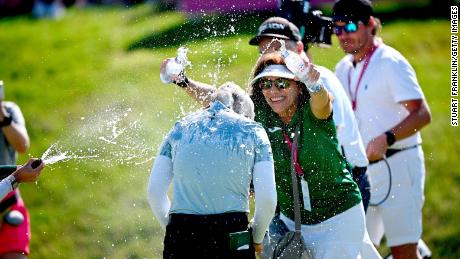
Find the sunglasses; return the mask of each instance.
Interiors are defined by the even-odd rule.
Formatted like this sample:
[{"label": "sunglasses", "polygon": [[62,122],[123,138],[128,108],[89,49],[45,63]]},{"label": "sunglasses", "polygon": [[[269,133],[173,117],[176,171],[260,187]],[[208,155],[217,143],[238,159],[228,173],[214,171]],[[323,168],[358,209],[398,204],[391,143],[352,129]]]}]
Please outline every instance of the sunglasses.
[{"label": "sunglasses", "polygon": [[277,88],[280,90],[288,88],[290,85],[290,80],[285,78],[279,78],[274,80],[262,79],[259,80],[258,85],[261,89],[266,90],[270,89],[273,85],[274,84],[276,88]]},{"label": "sunglasses", "polygon": [[350,22],[342,26],[334,25],[333,30],[334,34],[338,35],[337,36],[341,35],[344,30],[347,33],[353,33],[357,31],[359,26],[359,22]]}]

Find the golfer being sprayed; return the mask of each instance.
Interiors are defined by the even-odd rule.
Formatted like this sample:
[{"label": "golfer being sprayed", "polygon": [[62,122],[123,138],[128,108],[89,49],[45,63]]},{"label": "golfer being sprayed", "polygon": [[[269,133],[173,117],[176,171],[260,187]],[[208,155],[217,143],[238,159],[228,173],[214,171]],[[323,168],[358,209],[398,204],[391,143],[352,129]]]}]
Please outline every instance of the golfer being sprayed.
[{"label": "golfer being sprayed", "polygon": [[[161,226],[166,229],[163,258],[188,258],[192,255],[198,258],[255,258],[255,252],[261,252],[264,235],[273,216],[276,207],[277,197],[275,186],[273,158],[270,144],[267,134],[261,125],[253,121],[254,115],[254,106],[248,94],[233,83],[225,83],[213,96],[210,106],[185,117],[178,121],[164,139],[152,169],[148,187],[148,199],[154,214]],[[250,224],[248,218],[249,208],[249,190],[253,180],[255,192],[255,211],[253,219]],[[166,195],[171,182],[173,186],[172,200]]]}]

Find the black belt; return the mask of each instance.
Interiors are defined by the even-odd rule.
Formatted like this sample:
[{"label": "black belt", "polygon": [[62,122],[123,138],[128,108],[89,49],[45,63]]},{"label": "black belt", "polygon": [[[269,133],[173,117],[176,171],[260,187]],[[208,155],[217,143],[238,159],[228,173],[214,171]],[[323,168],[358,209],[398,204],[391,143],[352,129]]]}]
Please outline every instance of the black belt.
[{"label": "black belt", "polygon": [[186,214],[174,213],[169,215],[169,224],[184,224],[205,225],[226,224],[231,223],[235,223],[239,222],[247,224],[248,220],[247,213],[243,212],[228,212],[230,213],[214,214],[200,215],[190,214]]},{"label": "black belt", "polygon": [[18,199],[17,194],[16,192],[15,194],[4,200],[0,202],[0,214],[4,212],[6,210],[13,205],[17,203]]},{"label": "black belt", "polygon": [[[411,149],[416,148],[421,144],[417,144],[412,146],[400,149],[387,149],[386,153],[385,154],[385,158],[389,158],[394,155],[402,151],[405,151]],[[368,163],[371,165],[379,162],[383,160],[383,157],[382,159],[371,161]]]}]

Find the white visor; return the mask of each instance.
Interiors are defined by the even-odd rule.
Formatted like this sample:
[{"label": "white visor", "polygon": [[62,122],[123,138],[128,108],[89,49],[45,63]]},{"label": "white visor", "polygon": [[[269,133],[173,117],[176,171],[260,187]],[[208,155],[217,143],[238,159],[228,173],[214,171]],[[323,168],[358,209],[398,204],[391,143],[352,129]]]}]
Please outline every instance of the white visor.
[{"label": "white visor", "polygon": [[295,75],[284,65],[269,65],[259,74],[251,81],[250,85],[254,85],[257,81],[259,79],[265,77],[277,77],[290,79],[294,79]]}]

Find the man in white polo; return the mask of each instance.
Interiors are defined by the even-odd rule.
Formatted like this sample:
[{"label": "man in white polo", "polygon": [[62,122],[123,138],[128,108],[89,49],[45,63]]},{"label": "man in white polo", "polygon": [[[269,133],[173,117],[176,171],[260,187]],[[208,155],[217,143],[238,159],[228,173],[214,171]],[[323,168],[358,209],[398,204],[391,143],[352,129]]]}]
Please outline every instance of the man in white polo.
[{"label": "man in white polo", "polygon": [[348,54],[336,65],[336,73],[350,99],[366,149],[367,156],[371,164],[367,170],[371,185],[371,205],[366,216],[368,232],[374,244],[379,245],[384,233],[394,258],[419,258],[420,254],[417,251],[417,243],[421,237],[422,229],[422,210],[424,198],[424,183],[425,175],[424,160],[419,130],[430,122],[431,118],[430,112],[422,91],[417,81],[415,72],[406,59],[397,51],[376,38],[373,32],[377,24],[370,1],[366,0],[340,0],[333,7],[334,32],[337,36],[343,50]]}]

